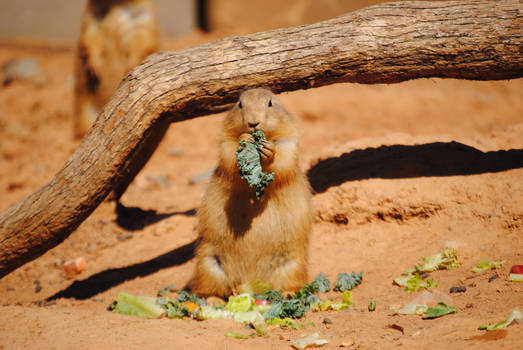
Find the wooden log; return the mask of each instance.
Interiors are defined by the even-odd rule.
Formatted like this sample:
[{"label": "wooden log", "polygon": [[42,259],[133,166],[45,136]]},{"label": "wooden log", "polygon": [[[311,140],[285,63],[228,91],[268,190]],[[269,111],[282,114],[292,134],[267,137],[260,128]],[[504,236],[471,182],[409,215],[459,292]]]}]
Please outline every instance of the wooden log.
[{"label": "wooden log", "polygon": [[82,142],[60,171],[44,186],[0,215],[0,277],[42,254],[64,240],[103,200],[112,189],[122,192],[147,161],[171,123],[225,110],[247,88],[266,86],[277,92],[305,89],[335,83],[395,83],[411,79],[435,77],[486,80],[519,78],[523,76],[522,35],[522,5],[519,0],[428,2],[395,2],[369,7],[343,16],[319,23],[224,39],[204,45],[173,52],[163,52],[152,55],[127,75]]}]

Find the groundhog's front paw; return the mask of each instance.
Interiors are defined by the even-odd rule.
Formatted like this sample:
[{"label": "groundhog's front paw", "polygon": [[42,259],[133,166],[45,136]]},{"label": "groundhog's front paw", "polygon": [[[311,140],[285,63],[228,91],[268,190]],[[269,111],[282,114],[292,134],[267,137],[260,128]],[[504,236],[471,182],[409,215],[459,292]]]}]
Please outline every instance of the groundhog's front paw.
[{"label": "groundhog's front paw", "polygon": [[244,140],[250,143],[254,143],[255,141],[252,135],[248,133],[244,133],[240,135],[239,140],[240,141]]},{"label": "groundhog's front paw", "polygon": [[275,150],[275,146],[273,142],[269,141],[265,141],[264,143],[263,141],[262,147],[259,149],[262,162],[267,164],[273,161],[274,157]]}]

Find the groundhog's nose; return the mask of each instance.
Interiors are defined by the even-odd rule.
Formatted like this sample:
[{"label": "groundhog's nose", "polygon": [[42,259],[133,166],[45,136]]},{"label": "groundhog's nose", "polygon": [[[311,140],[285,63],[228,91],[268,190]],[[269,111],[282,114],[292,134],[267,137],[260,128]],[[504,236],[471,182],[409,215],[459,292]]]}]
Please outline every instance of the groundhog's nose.
[{"label": "groundhog's nose", "polygon": [[248,124],[250,128],[255,129],[259,124],[259,122],[251,123],[249,122]]}]

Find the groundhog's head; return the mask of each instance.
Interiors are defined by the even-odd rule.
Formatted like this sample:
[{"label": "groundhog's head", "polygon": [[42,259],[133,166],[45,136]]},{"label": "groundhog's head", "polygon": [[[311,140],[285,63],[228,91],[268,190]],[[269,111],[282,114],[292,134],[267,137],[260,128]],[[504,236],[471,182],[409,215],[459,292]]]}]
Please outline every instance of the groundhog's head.
[{"label": "groundhog's head", "polygon": [[268,89],[258,88],[244,91],[240,96],[238,101],[233,107],[229,113],[225,121],[225,128],[232,136],[236,137],[244,133],[251,133],[257,130],[262,130],[268,138],[278,130],[283,122],[291,119],[291,116],[288,114],[278,98]]}]

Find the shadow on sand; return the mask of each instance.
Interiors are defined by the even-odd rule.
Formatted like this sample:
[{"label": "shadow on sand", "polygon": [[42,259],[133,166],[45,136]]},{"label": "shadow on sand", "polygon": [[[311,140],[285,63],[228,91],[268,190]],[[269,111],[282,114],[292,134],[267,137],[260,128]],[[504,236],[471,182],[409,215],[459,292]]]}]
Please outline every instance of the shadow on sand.
[{"label": "shadow on sand", "polygon": [[387,179],[420,177],[466,175],[480,174],[490,172],[498,172],[523,167],[523,149],[516,150],[484,152],[474,148],[458,142],[437,142],[419,145],[400,145],[384,146],[353,151],[337,157],[328,158],[320,161],[306,172],[314,192],[318,193],[325,192],[328,188],[339,185],[347,181],[351,181],[374,178],[383,178]]}]

